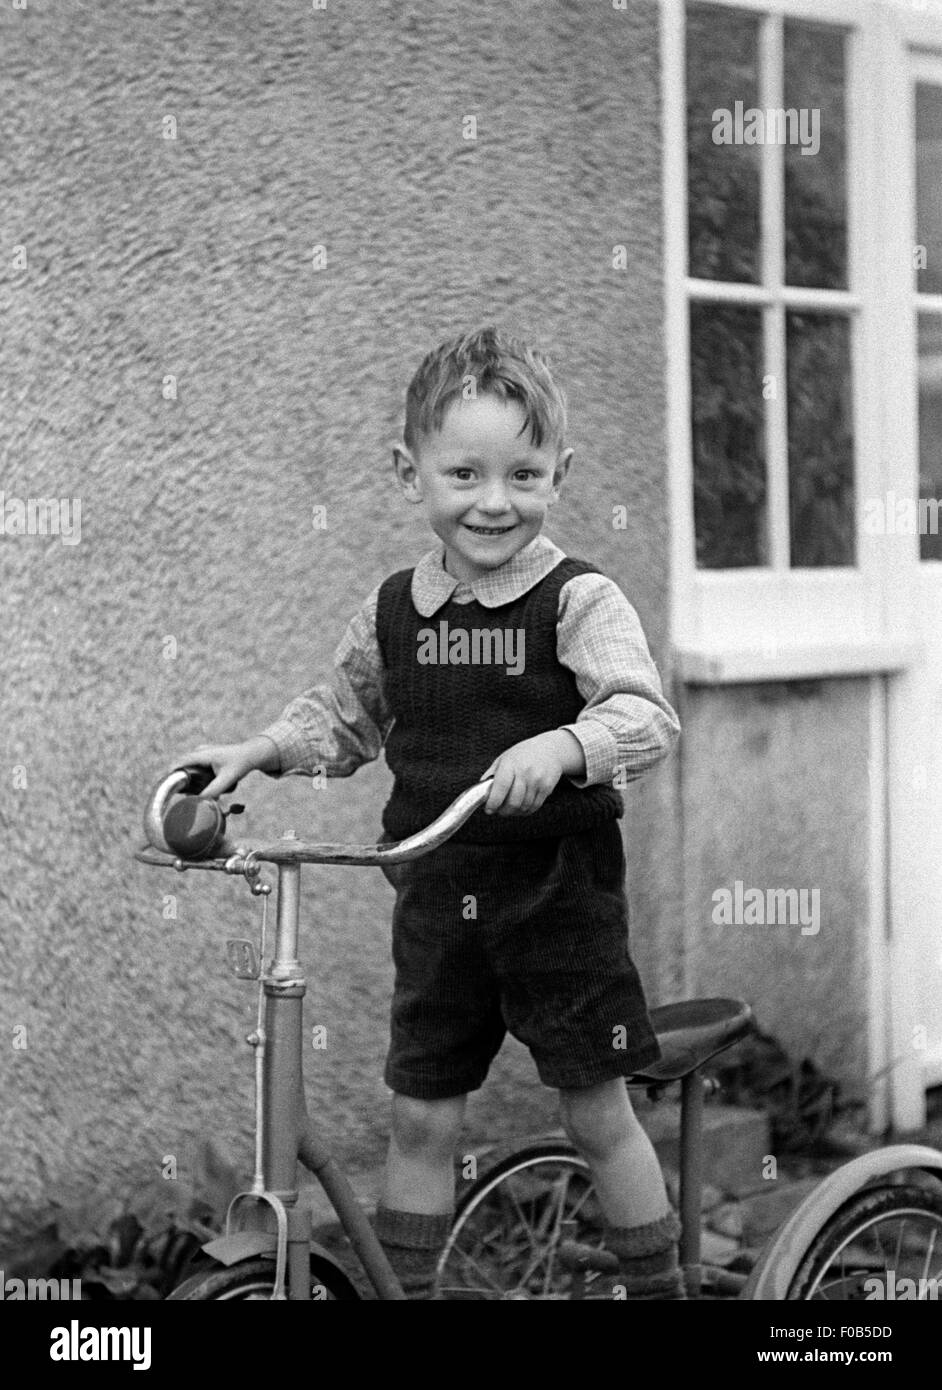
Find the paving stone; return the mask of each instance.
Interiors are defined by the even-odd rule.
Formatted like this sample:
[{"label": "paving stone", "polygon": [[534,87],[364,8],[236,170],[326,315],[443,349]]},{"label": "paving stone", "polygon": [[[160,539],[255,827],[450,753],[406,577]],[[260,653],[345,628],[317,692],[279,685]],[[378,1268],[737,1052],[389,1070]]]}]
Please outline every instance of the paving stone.
[{"label": "paving stone", "polygon": [[729,1260],[725,1267],[731,1272],[749,1274],[756,1263],[761,1253],[761,1247],[741,1247],[735,1256]]},{"label": "paving stone", "polygon": [[746,1244],[761,1244],[778,1229],[791,1213],[821,1181],[820,1176],[810,1176],[794,1182],[783,1180],[770,1181],[767,1185],[767,1190],[744,1197],[741,1203],[743,1222],[743,1239]]},{"label": "paving stone", "polygon": [[[679,1208],[680,1200],[680,1184],[678,1172],[667,1164],[662,1164],[662,1170],[669,1200],[675,1208]],[[701,1190],[701,1213],[706,1214],[723,1203],[724,1195],[722,1191],[711,1183],[703,1183]]]},{"label": "paving stone", "polygon": [[824,1136],[826,1146],[832,1154],[854,1157],[880,1146],[884,1141],[876,1137],[867,1135],[854,1125],[839,1120],[830,1126]]},{"label": "paving stone", "polygon": [[738,1202],[721,1204],[708,1214],[708,1225],[711,1230],[719,1234],[739,1240],[743,1236],[744,1221],[742,1207]]},{"label": "paving stone", "polygon": [[701,1259],[703,1263],[725,1266],[733,1259],[738,1256],[740,1249],[739,1242],[734,1239],[714,1232],[710,1230],[704,1230],[701,1235]]},{"label": "paving stone", "polygon": [[701,1197],[701,1212],[705,1214],[711,1212],[720,1206],[723,1202],[723,1194],[720,1189],[710,1183],[704,1183],[702,1188]]},{"label": "paving stone", "polygon": [[[759,1110],[708,1103],[704,1108],[702,1179],[723,1193],[735,1196],[755,1190],[761,1186],[763,1164],[770,1151],[769,1118]],[[680,1161],[680,1103],[663,1099],[659,1102],[635,1105],[639,1120],[651,1138],[662,1164],[678,1170]]]}]

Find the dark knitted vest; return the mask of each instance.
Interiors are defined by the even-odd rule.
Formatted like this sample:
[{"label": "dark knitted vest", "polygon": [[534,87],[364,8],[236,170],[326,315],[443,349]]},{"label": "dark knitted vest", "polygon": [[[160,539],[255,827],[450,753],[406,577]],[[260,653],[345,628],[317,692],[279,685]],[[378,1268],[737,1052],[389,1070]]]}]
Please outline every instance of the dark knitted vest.
[{"label": "dark knitted vest", "polygon": [[[557,659],[557,619],[561,587],[575,575],[599,572],[585,562],[566,558],[521,598],[496,608],[450,600],[428,620],[417,612],[411,598],[412,569],[395,573],[381,585],[376,616],[377,637],[385,668],[384,689],[395,721],[385,744],[386,760],[396,779],[382,819],[386,831],[398,841],[428,825],[466,788],[478,780],[498,755],[520,741],[574,722],[584,706],[573,675]],[[571,834],[623,814],[622,798],[613,787],[601,784],[578,790],[565,775],[540,809],[528,817],[475,814],[455,834],[456,841],[494,842]]]}]

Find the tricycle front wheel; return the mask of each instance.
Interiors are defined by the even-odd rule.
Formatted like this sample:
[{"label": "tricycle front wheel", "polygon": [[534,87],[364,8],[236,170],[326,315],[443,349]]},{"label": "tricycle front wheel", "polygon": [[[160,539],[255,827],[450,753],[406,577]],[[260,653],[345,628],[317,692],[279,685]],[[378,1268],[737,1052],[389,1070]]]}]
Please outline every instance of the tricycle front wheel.
[{"label": "tricycle front wheel", "polygon": [[[271,1299],[274,1286],[275,1263],[273,1258],[255,1257],[226,1267],[215,1264],[190,1276],[169,1294],[168,1301],[263,1301]],[[332,1263],[311,1255],[311,1301],[359,1299],[359,1295],[351,1282]]]}]

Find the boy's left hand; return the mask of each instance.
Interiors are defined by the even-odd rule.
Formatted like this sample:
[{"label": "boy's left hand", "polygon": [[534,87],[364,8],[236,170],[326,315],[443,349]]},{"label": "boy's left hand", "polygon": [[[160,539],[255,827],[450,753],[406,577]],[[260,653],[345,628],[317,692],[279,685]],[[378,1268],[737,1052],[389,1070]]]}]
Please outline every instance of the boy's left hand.
[{"label": "boy's left hand", "polygon": [[486,814],[528,815],[539,809],[564,774],[578,776],[585,775],[585,756],[577,738],[567,730],[554,730],[520,742],[501,754],[482,775],[481,780],[493,774],[494,781],[484,807]]}]

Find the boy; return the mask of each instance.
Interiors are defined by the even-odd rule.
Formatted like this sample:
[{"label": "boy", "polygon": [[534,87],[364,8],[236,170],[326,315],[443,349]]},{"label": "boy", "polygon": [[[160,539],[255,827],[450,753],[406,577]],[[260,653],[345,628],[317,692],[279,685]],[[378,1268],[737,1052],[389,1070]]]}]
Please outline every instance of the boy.
[{"label": "boy", "polygon": [[394,469],[406,501],[423,507],[440,545],[377,587],[354,616],[336,652],[332,679],[298,697],[264,733],[242,744],[202,747],[179,761],[213,766],[215,777],[203,794],[218,797],[255,768],[274,776],[317,767],[343,777],[384,750],[396,782],[382,819],[386,839],[399,840],[428,824],[470,783],[494,775],[486,805],[437,851],[386,872],[397,891],[392,937],[396,977],[385,1079],[393,1092],[391,1139],[375,1229],[408,1294],[427,1298],[451,1221],[454,1198],[453,1158],[468,1093],[481,1085],[508,1029],[530,1048],[543,1084],[559,1089],[562,1124],[589,1165],[628,1298],[684,1298],[677,1256],[679,1222],[670,1208],[658,1160],[632,1109],[622,1078],[660,1056],[637,972],[629,957],[624,851],[617,820],[624,813],[614,774],[635,779],[666,754],[680,733],[634,610],[614,583],[585,562],[571,560],[540,531],[570,467],[565,401],[540,353],[487,327],[442,344],[424,360],[408,389],[404,438],[393,450]]}]

